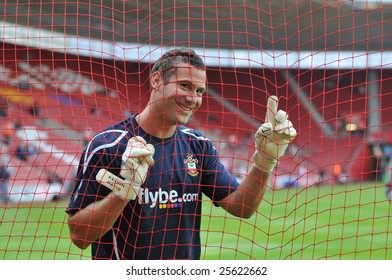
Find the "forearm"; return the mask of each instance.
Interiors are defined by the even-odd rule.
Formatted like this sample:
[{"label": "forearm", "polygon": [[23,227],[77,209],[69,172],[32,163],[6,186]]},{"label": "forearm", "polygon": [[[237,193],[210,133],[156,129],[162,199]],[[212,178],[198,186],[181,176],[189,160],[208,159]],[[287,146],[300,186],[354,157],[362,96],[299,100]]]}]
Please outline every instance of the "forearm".
[{"label": "forearm", "polygon": [[258,208],[264,196],[265,192],[269,185],[270,177],[270,171],[265,171],[261,170],[252,164],[249,170],[247,175],[241,183],[239,188],[243,191],[244,200],[244,204],[248,206],[249,210],[253,210],[254,213]]},{"label": "forearm", "polygon": [[112,192],[107,197],[92,204],[81,210],[73,215],[68,215],[68,223],[72,242],[81,249],[87,248],[92,242],[98,239],[111,229],[128,202],[121,199]]},{"label": "forearm", "polygon": [[242,181],[240,185],[236,191],[232,193],[219,203],[223,208],[231,214],[238,217],[244,218],[248,218],[252,216],[257,210],[263,198],[269,183],[270,173],[269,171],[263,171],[257,168],[252,164],[247,174]]},{"label": "forearm", "polygon": [[102,187],[106,187],[112,191],[108,196],[90,205],[76,213],[68,216],[68,223],[70,230],[70,237],[74,244],[80,248],[85,249],[93,242],[101,237],[111,229],[119,217],[130,200],[134,200],[139,190],[139,186],[144,183],[149,166],[154,164],[153,156],[155,151],[153,145],[149,144],[139,135],[128,140],[126,151],[122,155],[121,178],[105,169],[100,169],[96,176],[96,180]]}]

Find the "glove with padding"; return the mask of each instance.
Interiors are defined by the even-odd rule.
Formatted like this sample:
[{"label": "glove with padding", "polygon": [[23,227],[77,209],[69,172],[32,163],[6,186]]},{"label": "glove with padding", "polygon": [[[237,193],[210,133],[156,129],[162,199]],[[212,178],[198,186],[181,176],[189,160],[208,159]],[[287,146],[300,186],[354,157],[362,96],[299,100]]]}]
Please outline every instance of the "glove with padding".
[{"label": "glove with padding", "polygon": [[135,185],[142,185],[146,179],[147,174],[149,167],[153,165],[154,161],[153,156],[155,152],[155,149],[153,145],[149,144],[140,136],[136,136],[129,139],[126,149],[122,156],[122,161],[120,175],[125,179]]},{"label": "glove with padding", "polygon": [[273,170],[277,163],[277,161],[285,152],[288,146],[293,140],[296,137],[297,133],[291,121],[288,120],[288,116],[286,112],[282,110],[277,111],[278,103],[278,99],[275,95],[268,98],[267,110],[265,122],[260,126],[255,135],[255,147],[256,149],[252,157],[252,161],[257,168],[269,171]]}]

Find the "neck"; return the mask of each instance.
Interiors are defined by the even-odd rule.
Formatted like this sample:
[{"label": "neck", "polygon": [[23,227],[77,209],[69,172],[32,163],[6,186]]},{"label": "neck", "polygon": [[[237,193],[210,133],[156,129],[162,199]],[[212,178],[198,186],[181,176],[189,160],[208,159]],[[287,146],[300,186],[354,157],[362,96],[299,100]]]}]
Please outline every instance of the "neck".
[{"label": "neck", "polygon": [[161,115],[157,116],[150,112],[150,106],[147,106],[140,114],[136,116],[136,120],[140,127],[146,132],[155,137],[160,138],[162,139],[171,137],[174,133],[176,129],[176,125],[172,125],[168,126],[164,115]]}]

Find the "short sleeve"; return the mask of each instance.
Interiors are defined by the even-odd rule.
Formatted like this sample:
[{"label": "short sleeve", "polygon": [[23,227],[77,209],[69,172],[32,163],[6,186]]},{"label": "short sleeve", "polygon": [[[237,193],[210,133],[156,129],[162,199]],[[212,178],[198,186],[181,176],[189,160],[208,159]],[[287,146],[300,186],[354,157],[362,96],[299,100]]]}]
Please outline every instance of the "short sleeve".
[{"label": "short sleeve", "polygon": [[118,174],[120,169],[121,161],[117,155],[116,149],[115,147],[107,148],[108,144],[103,144],[98,140],[92,141],[83,153],[81,158],[76,176],[75,186],[72,193],[70,202],[66,210],[67,213],[76,212],[101,199],[108,195],[111,190],[98,183],[96,176],[100,169],[104,168],[115,174]]}]

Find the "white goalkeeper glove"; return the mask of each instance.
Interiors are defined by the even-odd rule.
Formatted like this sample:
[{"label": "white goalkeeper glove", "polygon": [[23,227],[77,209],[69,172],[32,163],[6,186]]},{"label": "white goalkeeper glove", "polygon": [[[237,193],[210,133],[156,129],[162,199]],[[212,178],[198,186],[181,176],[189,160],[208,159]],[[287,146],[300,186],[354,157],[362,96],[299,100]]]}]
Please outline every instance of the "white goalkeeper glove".
[{"label": "white goalkeeper glove", "polygon": [[146,179],[149,167],[154,164],[153,156],[155,152],[153,145],[149,144],[140,136],[137,136],[132,138],[128,141],[126,149],[122,156],[122,162],[120,174],[124,179],[117,176],[105,169],[100,169],[96,177],[97,181],[115,192],[117,196],[118,196],[125,200],[134,200],[139,192],[140,186]]},{"label": "white goalkeeper glove", "polygon": [[265,123],[260,126],[255,135],[255,147],[256,149],[252,157],[253,164],[259,169],[269,171],[273,170],[277,163],[277,161],[285,152],[290,142],[296,137],[297,133],[290,120],[288,120],[288,116],[286,112],[282,110],[277,111],[278,103],[278,99],[275,95],[268,98],[267,110]]},{"label": "white goalkeeper glove", "polygon": [[154,146],[150,144],[147,144],[145,140],[139,136],[137,136],[130,139],[129,140],[125,151],[122,156],[122,162],[120,174],[124,179],[128,180],[133,183],[139,185],[143,184],[146,178],[149,166],[153,165],[154,161],[153,156],[155,152]]}]

